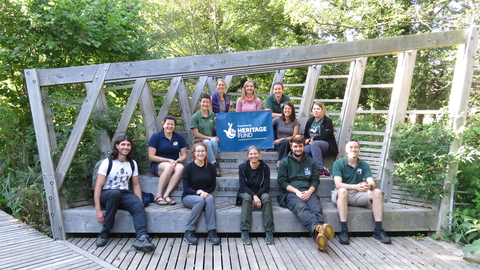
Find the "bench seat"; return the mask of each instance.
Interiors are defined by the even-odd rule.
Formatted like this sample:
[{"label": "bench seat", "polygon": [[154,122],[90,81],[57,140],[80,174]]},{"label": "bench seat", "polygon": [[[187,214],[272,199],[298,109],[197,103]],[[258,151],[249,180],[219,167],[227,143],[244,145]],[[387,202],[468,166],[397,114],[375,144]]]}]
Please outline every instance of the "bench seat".
[{"label": "bench seat", "polygon": [[[395,203],[386,203],[384,209],[384,228],[388,231],[431,231],[435,230],[437,211],[429,208],[407,206]],[[214,194],[217,207],[217,228],[219,233],[238,233],[240,226],[240,217],[241,207],[233,205],[238,191],[238,177],[234,174],[226,174],[217,179],[217,188]],[[148,229],[149,233],[183,233],[190,211],[181,204],[180,197],[183,191],[180,183],[172,193],[171,197],[177,201],[177,205],[160,206],[152,203],[146,208]],[[101,229],[101,225],[97,222],[93,205],[79,207],[63,210],[65,229],[67,233],[98,233]],[[281,191],[276,180],[276,172],[272,172],[271,189],[275,226],[275,231],[279,233],[297,233],[308,232],[295,216],[286,208],[280,207],[276,201],[276,197]],[[333,178],[322,178],[317,193],[321,199],[325,221],[333,226],[335,231],[340,231],[340,224],[336,207],[330,200],[330,192],[333,186]],[[372,212],[368,209],[355,207],[350,207],[348,224],[350,232],[369,232],[373,230],[374,224]],[[111,232],[120,233],[133,233],[134,231],[132,219],[128,212],[119,210],[116,216],[115,228]],[[155,194],[158,177],[151,175],[141,175],[140,180],[143,190]],[[261,211],[253,211],[253,222],[251,232],[264,232],[261,215]],[[205,221],[202,214],[197,227],[197,232],[206,232]]]}]

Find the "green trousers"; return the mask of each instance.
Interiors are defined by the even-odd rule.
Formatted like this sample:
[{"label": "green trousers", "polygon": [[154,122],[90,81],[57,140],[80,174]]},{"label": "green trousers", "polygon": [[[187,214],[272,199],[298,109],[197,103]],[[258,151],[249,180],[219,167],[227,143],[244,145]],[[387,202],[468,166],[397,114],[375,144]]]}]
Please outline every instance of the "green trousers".
[{"label": "green trousers", "polygon": [[[241,231],[250,231],[252,224],[252,203],[253,199],[251,195],[247,193],[242,193],[239,195],[243,198],[241,216],[241,225],[240,227]],[[265,193],[261,195],[262,207],[262,215],[263,225],[266,232],[273,232],[274,230],[273,214],[272,205],[272,201],[269,193]]]}]

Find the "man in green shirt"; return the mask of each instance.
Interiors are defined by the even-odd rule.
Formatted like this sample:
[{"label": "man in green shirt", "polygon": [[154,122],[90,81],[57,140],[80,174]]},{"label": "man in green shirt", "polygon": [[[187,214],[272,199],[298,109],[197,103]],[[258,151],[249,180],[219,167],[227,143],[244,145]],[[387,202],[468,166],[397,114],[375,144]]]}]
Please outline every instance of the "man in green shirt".
[{"label": "man in green shirt", "polygon": [[283,84],[279,82],[275,82],[273,86],[273,90],[274,94],[268,96],[266,100],[266,107],[265,111],[271,111],[272,113],[272,117],[281,117],[282,115],[282,107],[285,102],[290,101],[290,99],[287,95],[283,94],[284,89],[283,88]]},{"label": "man in green shirt", "polygon": [[349,205],[361,207],[371,207],[372,209],[375,222],[375,229],[373,235],[374,238],[385,244],[391,244],[391,240],[386,234],[382,227],[383,205],[383,196],[381,190],[377,188],[369,166],[366,162],[358,158],[360,147],[358,140],[351,139],[346,145],[345,149],[347,156],[334,162],[332,175],[333,175],[336,188],[332,192],[332,201],[337,205],[341,226],[341,230],[338,241],[342,244],[349,244],[348,229],[347,225],[348,209]]},{"label": "man in green shirt", "polygon": [[324,251],[327,249],[328,241],[332,239],[335,234],[331,225],[324,222],[323,214],[320,200],[318,196],[315,192],[319,185],[319,176],[317,167],[315,161],[304,154],[305,141],[304,137],[300,135],[296,135],[290,141],[291,151],[286,158],[282,159],[278,168],[278,182],[284,193],[278,196],[277,200],[280,206],[287,207],[301,222],[310,233],[317,243],[317,250]]}]

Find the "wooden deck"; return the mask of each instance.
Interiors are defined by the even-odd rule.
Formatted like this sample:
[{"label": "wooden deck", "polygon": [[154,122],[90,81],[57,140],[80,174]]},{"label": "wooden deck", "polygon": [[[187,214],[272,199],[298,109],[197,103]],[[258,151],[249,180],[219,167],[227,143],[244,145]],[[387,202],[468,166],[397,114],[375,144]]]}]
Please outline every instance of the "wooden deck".
[{"label": "wooden deck", "polygon": [[270,269],[480,269],[480,265],[461,259],[462,252],[458,247],[450,243],[436,241],[429,237],[420,238],[406,237],[392,237],[393,245],[383,245],[371,237],[351,237],[349,246],[340,245],[336,238],[330,242],[327,252],[316,251],[316,245],[313,239],[309,237],[275,237],[275,245],[266,245],[262,237],[252,237],[252,245],[247,246],[242,244],[239,236],[222,237],[222,243],[218,246],[213,246],[202,237],[197,246],[189,246],[179,237],[155,237],[153,241],[158,249],[152,254],[134,251],[131,247],[135,238],[113,238],[106,247],[100,248],[95,247],[95,238],[71,238],[69,241],[91,254],[120,269]]},{"label": "wooden deck", "polygon": [[154,253],[137,252],[132,247],[134,237],[114,236],[104,248],[95,247],[96,237],[71,238],[67,241],[55,241],[0,211],[0,269],[203,269],[374,269],[480,269],[480,265],[463,260],[461,249],[451,243],[435,241],[431,238],[393,237],[393,245],[384,245],[370,237],[351,237],[349,246],[340,245],[336,239],[331,240],[327,252],[319,252],[313,239],[309,237],[275,237],[275,244],[266,246],[262,237],[252,237],[252,245],[246,246],[242,244],[238,235],[223,235],[221,245],[213,246],[201,236],[198,246],[189,246],[182,241],[182,237],[153,237],[153,243],[158,247]]},{"label": "wooden deck", "polygon": [[18,221],[4,212],[0,210],[0,269],[4,270],[9,269],[107,269],[116,269],[109,264],[95,256],[88,253],[67,241],[55,241],[24,224]]}]

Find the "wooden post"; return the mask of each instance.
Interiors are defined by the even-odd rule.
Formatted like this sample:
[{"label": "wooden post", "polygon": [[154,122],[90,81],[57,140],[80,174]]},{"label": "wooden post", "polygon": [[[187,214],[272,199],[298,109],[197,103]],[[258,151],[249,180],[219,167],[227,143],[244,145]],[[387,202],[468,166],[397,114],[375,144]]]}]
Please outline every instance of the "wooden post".
[{"label": "wooden post", "polygon": [[283,69],[281,70],[277,70],[274,75],[273,81],[270,90],[270,94],[273,94],[273,87],[274,83],[279,82],[283,83],[284,76],[285,74],[285,70]]},{"label": "wooden post", "polygon": [[321,65],[314,65],[309,67],[306,80],[301,102],[300,105],[298,117],[301,125],[304,127],[310,115],[311,109],[315,95],[316,89],[318,83],[318,79],[321,71]]},{"label": "wooden post", "polygon": [[38,150],[40,156],[43,180],[45,189],[51,227],[53,235],[53,239],[58,240],[66,240],[66,234],[64,229],[64,225],[60,199],[59,198],[59,190],[60,186],[55,177],[55,172],[54,163],[51,156],[52,151],[49,138],[49,133],[47,125],[47,118],[45,113],[38,75],[35,69],[28,69],[24,71],[26,85],[29,90],[29,98],[36,137]]},{"label": "wooden post", "polygon": [[356,60],[351,63],[347,85],[344,98],[344,103],[342,104],[341,115],[340,113],[341,127],[337,131],[337,143],[339,150],[338,157],[344,157],[345,153],[344,152],[346,142],[351,136],[353,128],[353,125],[358,105],[361,88],[365,71],[367,59],[368,58],[364,57]]},{"label": "wooden post", "polygon": [[[457,136],[450,146],[450,153],[456,153],[461,145],[463,137],[463,129],[465,125],[469,98],[471,89],[476,52],[478,48],[478,43],[480,27],[476,26],[469,29],[467,43],[458,46],[457,56],[453,81],[450,95],[449,112],[451,119],[450,125]],[[442,198],[440,204],[436,231],[441,234],[448,224],[449,214],[453,209],[455,185],[458,171],[458,163],[452,163],[448,169],[447,175],[443,185],[444,189],[449,191]],[[451,229],[449,225],[449,230]]]},{"label": "wooden post", "polygon": [[389,155],[389,150],[391,146],[391,139],[393,135],[394,129],[397,124],[404,121],[405,118],[412,81],[417,51],[413,50],[398,55],[398,59],[391,99],[389,107],[389,111],[383,143],[382,152],[380,158],[379,171],[381,182],[381,188],[385,202],[390,200],[393,186],[393,182],[388,171],[394,170],[394,162],[388,159]]}]

